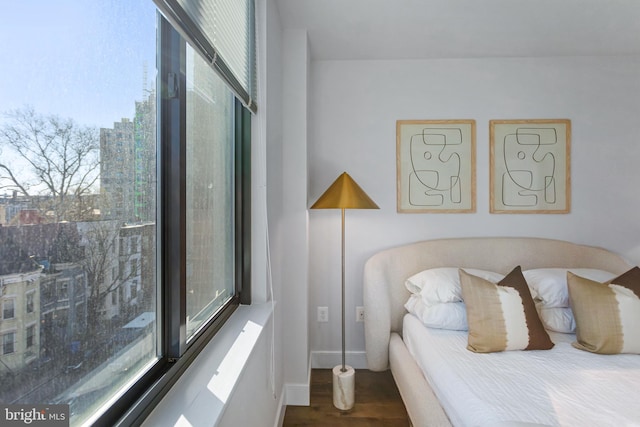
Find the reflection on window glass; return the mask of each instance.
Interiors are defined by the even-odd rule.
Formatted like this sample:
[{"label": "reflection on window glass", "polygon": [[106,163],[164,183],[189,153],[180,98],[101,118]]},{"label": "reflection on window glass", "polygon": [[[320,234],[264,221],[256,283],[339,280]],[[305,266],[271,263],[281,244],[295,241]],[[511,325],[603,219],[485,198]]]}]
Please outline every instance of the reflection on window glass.
[{"label": "reflection on window glass", "polygon": [[123,392],[124,386],[156,360],[156,10],[152,0],[62,0],[54,2],[39,0],[27,2],[12,2],[3,6],[3,23],[0,27],[0,56],[4,59],[0,75],[0,286],[2,299],[0,373],[0,402],[10,404],[69,404],[72,426],[97,418],[104,403]]},{"label": "reflection on window glass", "polygon": [[187,53],[187,255],[187,334],[190,338],[234,293],[234,261],[233,257],[234,237],[233,187],[234,161],[234,121],[233,113],[234,105],[233,96],[226,86],[205,61],[188,46]]}]

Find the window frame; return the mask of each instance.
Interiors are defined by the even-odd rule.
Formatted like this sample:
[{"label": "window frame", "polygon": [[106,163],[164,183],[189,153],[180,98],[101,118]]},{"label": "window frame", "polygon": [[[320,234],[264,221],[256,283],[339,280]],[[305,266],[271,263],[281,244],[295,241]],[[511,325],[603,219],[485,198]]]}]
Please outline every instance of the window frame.
[{"label": "window frame", "polygon": [[[158,323],[158,360],[111,406],[96,420],[94,425],[140,425],[229,318],[240,304],[251,304],[251,113],[236,97],[234,125],[235,162],[234,191],[235,215],[235,295],[221,307],[187,343],[186,327],[186,102],[186,82],[184,66],[186,62],[186,41],[160,13],[158,13],[158,70],[157,127],[158,201],[156,225]],[[177,76],[177,93],[168,93],[170,75]]]}]

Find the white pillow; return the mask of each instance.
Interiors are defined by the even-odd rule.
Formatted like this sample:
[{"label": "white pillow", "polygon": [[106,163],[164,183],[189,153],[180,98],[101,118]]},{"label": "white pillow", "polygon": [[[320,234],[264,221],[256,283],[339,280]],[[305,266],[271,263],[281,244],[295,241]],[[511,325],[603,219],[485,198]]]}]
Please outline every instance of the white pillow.
[{"label": "white pillow", "polygon": [[[405,281],[406,288],[413,294],[420,294],[425,304],[430,305],[438,303],[461,302],[462,297],[459,273],[457,267],[441,267],[424,270],[412,276]],[[473,275],[493,282],[497,282],[503,279],[504,275],[492,272],[470,268],[462,268],[467,272]]]},{"label": "white pillow", "polygon": [[544,307],[538,306],[538,313],[543,325],[546,330],[563,333],[575,333],[576,325],[572,310],[568,307]]},{"label": "white pillow", "polygon": [[447,303],[441,303],[430,305],[425,305],[419,294],[412,294],[405,305],[407,311],[417,317],[425,326],[433,328],[453,330],[468,330],[466,311],[465,305],[461,302]]},{"label": "white pillow", "polygon": [[532,296],[536,302],[546,308],[553,307],[569,307],[569,300],[567,284],[567,270],[577,275],[594,281],[603,282],[613,279],[616,275],[606,271],[596,269],[584,268],[541,268],[524,271],[523,274],[530,288]]}]

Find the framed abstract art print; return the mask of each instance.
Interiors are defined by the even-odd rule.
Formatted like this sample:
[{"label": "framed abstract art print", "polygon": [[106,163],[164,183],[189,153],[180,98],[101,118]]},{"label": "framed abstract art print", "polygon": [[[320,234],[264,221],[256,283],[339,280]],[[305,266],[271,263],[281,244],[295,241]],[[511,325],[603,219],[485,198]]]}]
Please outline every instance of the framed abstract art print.
[{"label": "framed abstract art print", "polygon": [[466,213],[475,212],[475,120],[397,120],[396,125],[397,199],[397,211],[401,213]]},{"label": "framed abstract art print", "polygon": [[566,119],[547,119],[543,120],[490,120],[490,213],[570,213],[570,155],[571,121]]}]

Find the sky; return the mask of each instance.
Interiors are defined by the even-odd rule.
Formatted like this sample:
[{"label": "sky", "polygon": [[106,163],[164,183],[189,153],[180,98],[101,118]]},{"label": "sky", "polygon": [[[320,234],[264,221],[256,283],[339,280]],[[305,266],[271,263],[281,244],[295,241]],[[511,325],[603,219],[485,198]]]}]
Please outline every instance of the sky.
[{"label": "sky", "polygon": [[[23,0],[3,4],[0,21],[0,125],[9,111],[31,105],[37,112],[45,115],[54,114],[64,118],[71,118],[81,125],[113,128],[113,123],[124,118],[134,119],[135,101],[142,100],[146,89],[152,89],[155,81],[156,67],[156,8],[152,0]],[[143,74],[145,63],[147,67],[147,83],[145,88]]]}]

